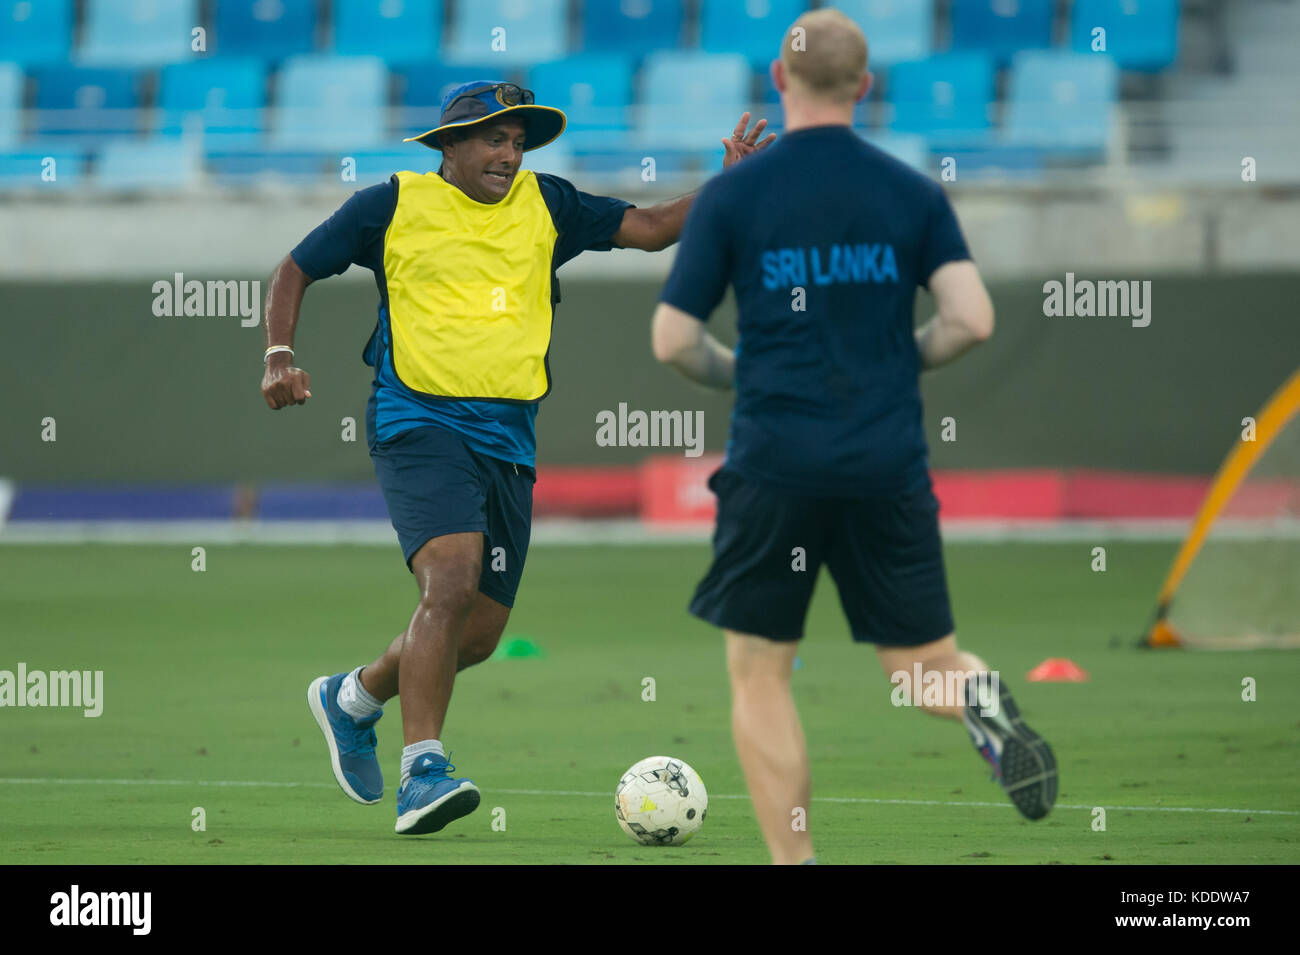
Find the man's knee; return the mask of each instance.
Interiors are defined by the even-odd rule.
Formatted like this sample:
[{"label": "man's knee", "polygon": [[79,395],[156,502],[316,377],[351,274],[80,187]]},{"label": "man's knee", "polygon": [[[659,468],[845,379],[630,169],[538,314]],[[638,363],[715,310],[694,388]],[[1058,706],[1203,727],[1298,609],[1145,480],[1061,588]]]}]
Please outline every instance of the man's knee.
[{"label": "man's knee", "polygon": [[762,637],[725,630],[727,661],[733,689],[739,691],[789,682],[798,646],[797,642],[777,641]]},{"label": "man's knee", "polygon": [[448,535],[430,540],[412,558],[411,566],[420,590],[420,609],[425,612],[459,618],[470,612],[477,591],[482,568],[481,533]]}]

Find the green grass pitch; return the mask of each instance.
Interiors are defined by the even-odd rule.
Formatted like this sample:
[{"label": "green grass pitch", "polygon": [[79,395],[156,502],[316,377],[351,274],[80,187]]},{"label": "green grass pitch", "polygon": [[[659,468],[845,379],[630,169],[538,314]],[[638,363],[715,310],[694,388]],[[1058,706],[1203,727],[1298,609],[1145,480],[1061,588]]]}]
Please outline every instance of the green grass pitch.
[{"label": "green grass pitch", "polygon": [[[0,546],[0,669],[103,669],[105,711],[95,720],[68,709],[0,709],[0,863],[759,863],[767,861],[731,743],[721,637],[683,610],[708,554],[706,546],[534,547],[508,636],[529,638],[544,648],[545,658],[493,660],[460,675],[444,736],[456,763],[484,792],[480,809],[437,835],[403,839],[392,832],[401,729],[396,703],[377,727],[387,795],[376,807],[353,804],[334,785],[323,743],[304,701],[309,680],[368,661],[406,624],[416,593],[394,547],[211,546],[203,573],[191,570],[190,546]],[[888,683],[870,650],[850,643],[829,578],[822,576],[794,681],[815,775],[810,820],[820,861],[827,863],[1300,863],[1300,801],[1297,797],[1300,652],[1144,652],[1132,648],[1174,546],[1107,540],[1107,572],[1091,572],[1091,544],[953,544],[946,551],[960,641],[1001,671],[1031,725],[1052,742],[1061,768],[1060,806],[1042,823],[1026,823],[1007,803],[958,726],[890,705]],[[647,849],[631,843],[614,822],[612,788],[629,764],[652,753],[679,756],[699,770],[711,795],[702,833],[681,849]],[[1092,674],[1084,684],[1030,684],[1023,675],[1042,659],[1069,656]],[[1257,680],[1257,702],[1241,701],[1243,678]],[[1092,807],[1106,807],[1106,830],[1094,832]],[[644,677],[656,679],[656,701],[641,700]],[[191,828],[196,806],[206,813],[206,831]]]}]

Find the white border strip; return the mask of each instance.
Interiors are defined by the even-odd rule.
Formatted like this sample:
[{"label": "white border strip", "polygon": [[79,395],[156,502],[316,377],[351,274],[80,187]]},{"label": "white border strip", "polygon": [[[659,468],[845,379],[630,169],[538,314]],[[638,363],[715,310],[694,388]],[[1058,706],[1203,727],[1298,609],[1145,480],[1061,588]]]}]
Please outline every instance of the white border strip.
[{"label": "white border strip", "polygon": [[[307,788],[336,789],[336,783],[221,780],[132,779],[114,778],[42,778],[0,777],[0,784],[27,785],[91,785],[220,787],[243,788]],[[1300,811],[1284,810],[1225,808],[1209,807],[1122,806],[1099,804],[1057,804],[1055,808],[1090,811],[1098,807],[1118,811],[1166,812],[1300,816]],[[814,797],[812,801],[842,804],[933,806],[1013,809],[1008,802],[926,800],[859,797]],[[612,799],[614,792],[522,789],[493,789],[497,794],[553,797],[586,797]],[[710,794],[710,799],[749,800],[749,795],[726,794]]]},{"label": "white border strip", "polygon": [[[350,544],[372,546],[396,546],[396,536],[389,522],[378,520],[306,521],[23,521],[0,525],[0,544],[72,544],[95,543],[136,544]],[[942,532],[947,541],[991,541],[1090,542],[1119,539],[1167,541],[1183,539],[1188,529],[1188,521],[1159,519],[1116,521],[992,521],[954,520],[942,522]],[[651,525],[636,519],[590,520],[550,518],[533,522],[531,543],[542,545],[649,545],[705,542],[711,538],[712,525],[699,523]],[[1300,536],[1300,521],[1289,535]]]}]

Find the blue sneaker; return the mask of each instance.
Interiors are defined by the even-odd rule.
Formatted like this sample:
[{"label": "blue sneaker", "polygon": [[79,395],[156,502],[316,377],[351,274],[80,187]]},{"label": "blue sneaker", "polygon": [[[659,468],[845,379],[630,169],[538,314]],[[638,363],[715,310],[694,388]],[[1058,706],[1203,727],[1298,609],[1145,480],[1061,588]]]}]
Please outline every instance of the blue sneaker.
[{"label": "blue sneaker", "polygon": [[368,718],[356,720],[340,708],[337,701],[339,689],[346,674],[340,673],[330,677],[321,676],[310,684],[307,696],[310,709],[327,743],[334,775],[341,788],[352,799],[363,804],[376,804],[383,797],[383,777],[375,754],[376,736],[372,728],[382,715],[382,710]]},{"label": "blue sneaker", "polygon": [[447,774],[456,769],[444,757],[425,753],[416,760],[408,780],[398,791],[396,832],[400,834],[425,834],[439,831],[451,822],[472,812],[480,803],[480,792],[469,779],[453,779]]},{"label": "blue sneaker", "polygon": [[1048,743],[1024,723],[1017,707],[1006,687],[1002,685],[999,690],[997,713],[987,714],[979,702],[964,706],[963,720],[975,747],[992,768],[994,781],[998,782],[1021,814],[1031,820],[1041,819],[1049,813],[1056,800],[1058,788],[1058,773],[1054,755]]}]

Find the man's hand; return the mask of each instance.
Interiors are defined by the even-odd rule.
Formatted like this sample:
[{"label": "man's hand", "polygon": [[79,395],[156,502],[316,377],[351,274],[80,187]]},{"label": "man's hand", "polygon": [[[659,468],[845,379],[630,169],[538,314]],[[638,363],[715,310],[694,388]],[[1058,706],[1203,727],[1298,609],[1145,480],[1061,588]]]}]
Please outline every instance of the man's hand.
[{"label": "man's hand", "polygon": [[747,110],[741,117],[730,139],[721,139],[725,152],[722,168],[727,168],[754,152],[771,144],[776,138],[776,133],[771,133],[759,143],[759,138],[767,124],[767,119],[760,119],[752,131],[746,133],[751,116]]},{"label": "man's hand", "polygon": [[268,362],[262,383],[262,393],[269,407],[273,410],[278,410],[291,404],[304,404],[311,395],[309,388],[310,376],[306,371],[293,366],[285,352],[272,355]]}]

